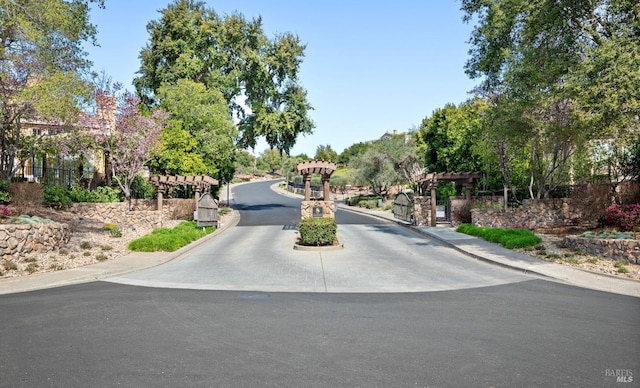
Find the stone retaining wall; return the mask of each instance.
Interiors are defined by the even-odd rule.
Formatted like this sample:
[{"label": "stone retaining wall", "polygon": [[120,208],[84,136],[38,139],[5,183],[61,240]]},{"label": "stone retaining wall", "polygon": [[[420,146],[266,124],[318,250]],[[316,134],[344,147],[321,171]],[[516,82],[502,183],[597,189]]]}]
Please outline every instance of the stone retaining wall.
[{"label": "stone retaining wall", "polygon": [[70,211],[77,214],[82,217],[94,220],[102,224],[112,223],[121,227],[143,225],[149,226],[153,228],[162,227],[164,221],[179,219],[183,219],[192,220],[196,202],[192,199],[170,199],[163,201],[163,207],[162,211],[155,210],[157,205],[156,200],[132,200],[132,210],[129,210],[128,203],[76,203],[72,204]]},{"label": "stone retaining wall", "polygon": [[524,201],[523,206],[519,208],[501,209],[494,209],[488,208],[471,210],[472,222],[473,226],[484,226],[502,228],[512,228],[541,229],[558,227],[570,225],[575,225],[585,218],[579,211],[571,205],[571,199],[554,199],[548,200]]},{"label": "stone retaining wall", "polygon": [[577,251],[584,252],[592,255],[599,256],[615,260],[625,259],[634,264],[640,264],[640,241],[631,239],[608,239],[586,238],[575,236],[566,236],[563,241],[566,246]]},{"label": "stone retaining wall", "polygon": [[51,251],[69,241],[70,235],[70,231],[68,225],[59,223],[39,223],[35,224],[0,224],[0,258],[7,260],[13,260],[32,252]]},{"label": "stone retaining wall", "polygon": [[430,219],[431,211],[431,196],[414,196],[413,198],[414,202],[413,206],[414,206],[413,210],[414,218],[414,224],[418,226],[429,226],[431,218]]}]

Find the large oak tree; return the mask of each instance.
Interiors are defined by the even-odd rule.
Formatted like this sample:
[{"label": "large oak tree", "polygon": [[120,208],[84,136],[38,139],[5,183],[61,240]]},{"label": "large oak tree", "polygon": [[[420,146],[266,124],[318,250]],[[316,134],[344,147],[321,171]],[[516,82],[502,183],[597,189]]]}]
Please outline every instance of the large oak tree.
[{"label": "large oak tree", "polygon": [[305,47],[295,35],[288,33],[280,34],[271,39],[267,38],[262,28],[261,18],[246,20],[242,14],[237,13],[222,17],[202,2],[190,0],[177,0],[160,11],[160,18],[149,23],[147,27],[151,39],[140,55],[141,60],[140,75],[134,81],[138,94],[149,104],[155,104],[161,97],[158,93],[162,85],[176,85],[179,80],[185,78],[204,85],[209,89],[220,91],[225,97],[231,113],[239,122],[238,143],[240,147],[255,147],[257,138],[264,137],[270,146],[285,153],[289,152],[299,135],[310,134],[314,125],[307,115],[312,106],[306,101],[306,92],[299,83],[298,74]]}]

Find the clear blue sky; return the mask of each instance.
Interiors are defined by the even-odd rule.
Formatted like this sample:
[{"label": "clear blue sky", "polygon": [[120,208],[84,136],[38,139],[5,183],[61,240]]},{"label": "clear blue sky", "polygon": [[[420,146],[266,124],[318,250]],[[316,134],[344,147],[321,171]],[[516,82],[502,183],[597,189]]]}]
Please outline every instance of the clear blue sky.
[{"label": "clear blue sky", "polygon": [[[463,67],[468,57],[468,40],[473,26],[463,23],[459,2],[452,0],[343,1],[327,0],[308,1],[304,0],[224,0],[206,1],[207,7],[212,8],[221,16],[237,11],[249,19],[262,16],[264,32],[271,38],[277,33],[288,32],[296,34],[306,46],[304,61],[301,66],[300,83],[308,91],[308,100],[314,108],[310,115],[316,125],[313,135],[299,138],[291,153],[295,155],[303,153],[313,157],[318,146],[328,144],[339,153],[354,143],[378,138],[388,131],[405,131],[419,126],[422,120],[447,103],[459,104],[471,96],[467,93],[478,83],[466,76]],[[150,39],[145,27],[149,21],[160,19],[159,10],[163,9],[172,1],[164,0],[106,0],[106,9],[93,8],[91,15],[93,24],[97,25],[99,47],[86,47],[96,72],[103,71],[132,91],[132,81],[139,68],[139,52]],[[263,152],[267,147],[263,141],[256,148],[256,153]]]}]

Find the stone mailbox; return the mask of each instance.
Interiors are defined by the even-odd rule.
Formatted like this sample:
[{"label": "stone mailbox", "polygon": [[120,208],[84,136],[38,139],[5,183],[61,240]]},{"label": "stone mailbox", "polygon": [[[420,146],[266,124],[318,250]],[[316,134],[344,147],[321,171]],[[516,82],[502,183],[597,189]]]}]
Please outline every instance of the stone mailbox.
[{"label": "stone mailbox", "polygon": [[201,195],[197,203],[196,214],[197,226],[201,227],[213,226],[218,227],[218,201],[208,192]]}]

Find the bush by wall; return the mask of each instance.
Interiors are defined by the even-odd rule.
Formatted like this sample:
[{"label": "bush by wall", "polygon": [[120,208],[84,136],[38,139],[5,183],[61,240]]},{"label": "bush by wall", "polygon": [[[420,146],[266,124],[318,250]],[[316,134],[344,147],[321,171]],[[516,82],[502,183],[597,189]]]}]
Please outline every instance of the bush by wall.
[{"label": "bush by wall", "polygon": [[509,249],[519,248],[523,248],[536,245],[542,242],[541,238],[535,235],[532,231],[525,229],[510,229],[483,227],[478,227],[467,224],[462,224],[455,230],[459,232],[479,237],[491,242],[497,243]]},{"label": "bush by wall", "polygon": [[317,246],[326,246],[331,245],[336,241],[337,227],[336,221],[332,218],[309,218],[301,220],[299,227],[300,237],[300,245]]},{"label": "bush by wall", "polygon": [[[349,198],[345,201],[348,206],[357,206],[361,207],[376,208],[377,202],[382,197],[374,195],[365,195],[363,196],[357,196]],[[373,204],[373,207],[369,207],[370,204]]]},{"label": "bush by wall", "polygon": [[68,208],[73,202],[70,196],[68,189],[63,186],[59,185],[50,185],[44,187],[44,203],[47,205],[57,209],[61,209]]},{"label": "bush by wall", "polygon": [[630,231],[636,229],[640,229],[640,204],[623,205],[613,204],[605,209],[605,223],[610,226],[616,227],[623,231]]}]

